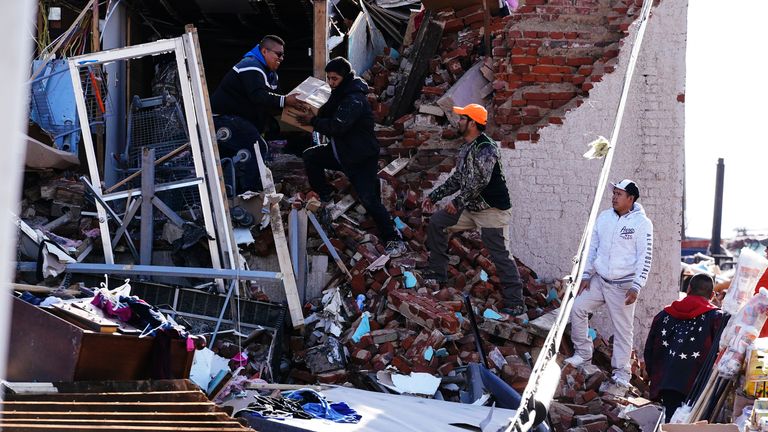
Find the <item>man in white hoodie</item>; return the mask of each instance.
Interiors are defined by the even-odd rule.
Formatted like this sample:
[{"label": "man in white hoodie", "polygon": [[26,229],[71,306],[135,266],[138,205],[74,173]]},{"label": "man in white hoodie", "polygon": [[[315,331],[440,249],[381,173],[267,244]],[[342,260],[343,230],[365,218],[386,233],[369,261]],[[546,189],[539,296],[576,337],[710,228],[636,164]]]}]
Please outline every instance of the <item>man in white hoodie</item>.
[{"label": "man in white hoodie", "polygon": [[612,209],[605,210],[598,216],[593,230],[589,253],[584,269],[579,293],[571,310],[571,336],[576,354],[564,361],[575,366],[591,361],[593,350],[593,344],[588,335],[588,315],[602,305],[606,305],[610,317],[615,328],[612,360],[613,380],[618,386],[630,387],[634,312],[637,298],[640,291],[646,284],[652,261],[653,235],[653,226],[640,204],[636,202],[640,195],[639,190],[634,181],[627,179],[613,184]]}]

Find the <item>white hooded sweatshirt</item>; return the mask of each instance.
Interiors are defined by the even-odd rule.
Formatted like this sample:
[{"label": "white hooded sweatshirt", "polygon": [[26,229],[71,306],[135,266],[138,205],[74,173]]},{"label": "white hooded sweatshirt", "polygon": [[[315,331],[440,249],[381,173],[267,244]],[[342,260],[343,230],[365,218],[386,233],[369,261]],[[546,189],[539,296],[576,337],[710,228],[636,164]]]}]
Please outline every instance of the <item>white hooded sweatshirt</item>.
[{"label": "white hooded sweatshirt", "polygon": [[652,261],[653,237],[653,224],[647,216],[639,203],[634,203],[632,208],[627,214],[620,216],[611,208],[601,212],[596,221],[593,230],[588,258],[584,268],[582,279],[587,280],[596,274],[608,282],[614,284],[632,283],[631,289],[639,292],[646,284]]}]

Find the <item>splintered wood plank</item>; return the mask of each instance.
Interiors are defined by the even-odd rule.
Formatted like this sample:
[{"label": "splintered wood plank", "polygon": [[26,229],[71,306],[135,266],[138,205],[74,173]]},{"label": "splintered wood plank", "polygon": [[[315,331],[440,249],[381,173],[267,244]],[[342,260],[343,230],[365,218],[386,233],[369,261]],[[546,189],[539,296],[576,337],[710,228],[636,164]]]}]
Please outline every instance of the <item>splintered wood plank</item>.
[{"label": "splintered wood plank", "polygon": [[281,194],[277,194],[271,172],[266,167],[262,158],[258,143],[255,143],[254,150],[258,164],[264,192],[267,193],[270,212],[270,222],[272,229],[280,269],[283,276],[283,284],[285,292],[292,324],[294,328],[298,328],[303,327],[304,321],[302,303],[299,296],[285,232],[279,205]]},{"label": "splintered wood plank", "polygon": [[379,174],[385,173],[391,176],[394,176],[407,166],[410,161],[410,158],[397,157],[399,158],[393,160],[385,167],[379,171]]}]

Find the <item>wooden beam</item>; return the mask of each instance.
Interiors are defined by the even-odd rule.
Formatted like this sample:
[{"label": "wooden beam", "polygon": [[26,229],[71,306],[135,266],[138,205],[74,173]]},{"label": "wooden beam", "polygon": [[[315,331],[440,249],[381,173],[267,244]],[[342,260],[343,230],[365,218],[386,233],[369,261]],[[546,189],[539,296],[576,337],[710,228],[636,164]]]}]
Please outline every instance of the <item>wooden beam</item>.
[{"label": "wooden beam", "polygon": [[91,37],[91,46],[92,52],[96,52],[100,51],[100,41],[99,18],[99,2],[95,0],[92,4]]},{"label": "wooden beam", "polygon": [[324,69],[327,62],[328,54],[327,50],[328,28],[328,4],[327,0],[314,0],[313,45],[312,53],[313,59],[313,76],[324,81],[325,77]]}]

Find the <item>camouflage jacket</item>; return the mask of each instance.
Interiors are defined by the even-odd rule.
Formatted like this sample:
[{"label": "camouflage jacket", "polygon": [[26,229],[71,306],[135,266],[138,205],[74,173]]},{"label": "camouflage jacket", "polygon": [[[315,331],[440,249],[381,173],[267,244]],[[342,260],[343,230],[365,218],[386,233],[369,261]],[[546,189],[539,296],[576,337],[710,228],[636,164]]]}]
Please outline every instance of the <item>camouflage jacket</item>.
[{"label": "camouflage jacket", "polygon": [[430,200],[435,203],[447,196],[459,192],[451,201],[460,212],[465,208],[471,211],[482,211],[491,207],[481,195],[483,191],[490,182],[495,167],[500,158],[500,150],[496,142],[483,133],[474,140],[461,146],[457,158],[457,167],[451,176],[441,185],[435,188],[429,195]]}]

